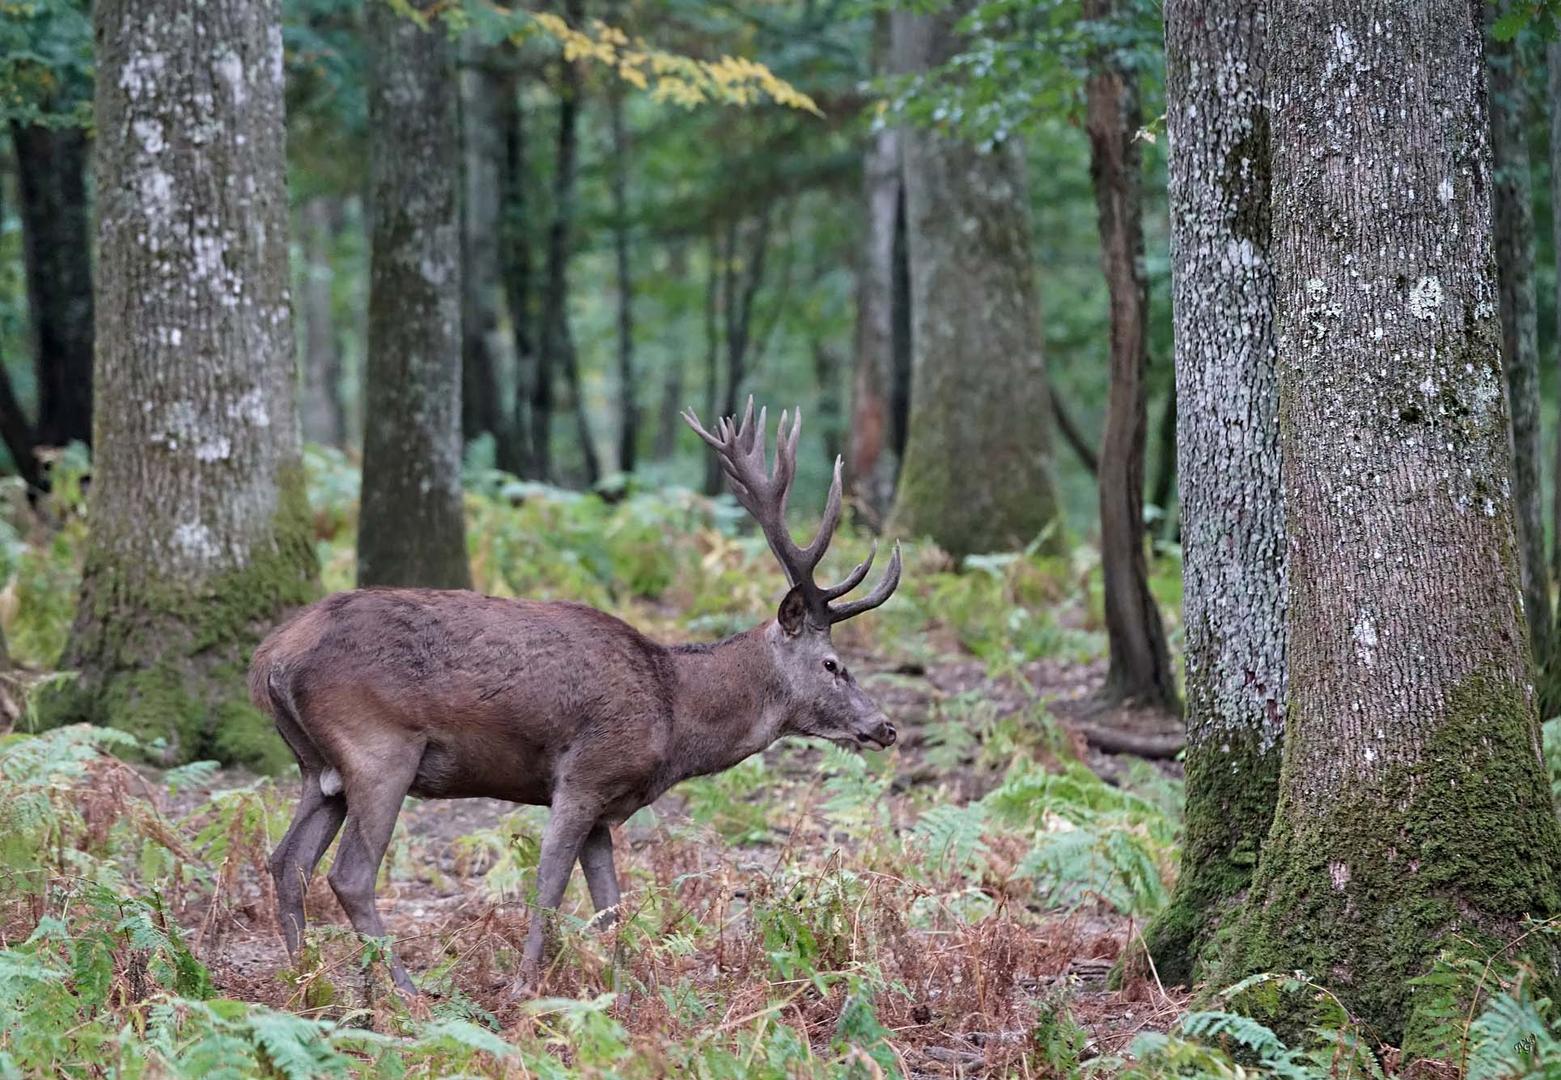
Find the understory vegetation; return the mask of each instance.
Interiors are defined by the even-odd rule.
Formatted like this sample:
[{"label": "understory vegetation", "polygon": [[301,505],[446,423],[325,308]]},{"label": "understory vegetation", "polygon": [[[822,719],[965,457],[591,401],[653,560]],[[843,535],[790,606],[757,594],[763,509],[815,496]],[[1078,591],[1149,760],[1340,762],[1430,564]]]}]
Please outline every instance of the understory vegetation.
[{"label": "understory vegetation", "polygon": [[[867,756],[790,741],[724,774],[686,783],[621,828],[624,911],[611,932],[595,929],[578,875],[566,904],[562,947],[537,1000],[509,999],[546,811],[475,803],[414,803],[400,821],[379,894],[397,945],[427,993],[409,1003],[391,991],[381,942],[360,943],[343,924],[320,869],[310,895],[311,933],[299,965],[290,968],[274,925],[266,857],[291,815],[295,781],[198,763],[162,772],[140,764],[151,749],[110,728],[35,729],[26,702],[46,689],[71,616],[83,537],[80,475],[64,461],[43,516],[24,510],[18,492],[0,533],[0,619],[19,669],[3,688],[17,715],[0,742],[0,1076],[531,1076],[718,1077],[875,1076],[1376,1077],[1388,1075],[1561,1078],[1557,1005],[1534,997],[1526,972],[1503,957],[1448,960],[1423,981],[1440,1005],[1447,1061],[1406,1063],[1353,1020],[1327,989],[1327,972],[1274,972],[1186,997],[1131,960],[1138,929],[1166,903],[1176,869],[1182,795],[1178,766],[1096,755],[1067,722],[1102,670],[1099,572],[1089,551],[969,559],[958,576],[936,550],[909,544],[904,589],[873,618],[845,625],[839,643],[907,735],[893,752]],[[473,464],[466,472],[471,563],[477,588],[497,594],[581,600],[618,613],[659,640],[713,639],[768,615],[779,583],[762,539],[744,533],[736,506],[676,488],[583,495],[527,483]],[[311,498],[326,588],[352,585],[357,472],[338,452],[310,451]],[[1258,1020],[1289,995],[1308,1001],[1313,1028],[1281,1038]],[[1152,585],[1169,614],[1178,610],[1178,552],[1159,550]],[[1561,799],[1561,721],[1549,723],[1546,746],[1554,788]],[[833,559],[848,566],[868,540],[842,534]]]}]

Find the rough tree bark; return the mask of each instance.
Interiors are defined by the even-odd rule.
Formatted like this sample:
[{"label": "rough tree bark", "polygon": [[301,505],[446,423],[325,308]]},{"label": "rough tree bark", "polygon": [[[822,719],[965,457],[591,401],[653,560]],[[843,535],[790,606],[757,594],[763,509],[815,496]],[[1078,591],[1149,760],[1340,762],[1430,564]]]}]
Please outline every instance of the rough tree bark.
[{"label": "rough tree bark", "polygon": [[896,364],[895,308],[896,232],[901,199],[900,134],[895,128],[885,128],[873,134],[863,159],[865,234],[857,268],[857,299],[855,357],[852,390],[852,410],[846,465],[852,491],[875,521],[881,522],[892,504],[899,462],[891,441],[892,405]]},{"label": "rough tree bark", "polygon": [[1180,874],[1170,903],[1145,930],[1144,939],[1161,979],[1186,984],[1205,973],[1216,933],[1250,884],[1277,795],[1286,686],[1286,560],[1278,435],[1270,216],[1270,148],[1264,84],[1267,58],[1264,15],[1244,0],[1170,0],[1165,9],[1177,465],[1183,528],[1186,726],[1186,822]]},{"label": "rough tree bark", "polygon": [[636,463],[640,424],[640,410],[634,360],[633,300],[634,293],[631,263],[630,208],[628,186],[629,142],[624,115],[624,94],[620,83],[615,82],[609,100],[611,139],[611,188],[613,208],[613,237],[618,297],[617,329],[619,401],[619,435],[617,468],[624,473],[632,473]]},{"label": "rough tree bark", "polygon": [[305,440],[331,446],[344,446],[346,439],[346,418],[341,389],[342,358],[334,311],[333,293],[334,273],[331,254],[335,239],[342,229],[342,208],[338,198],[317,195],[306,202],[302,210],[304,280],[299,298],[304,331],[301,425]]},{"label": "rough tree bark", "polygon": [[509,445],[512,432],[499,390],[500,362],[497,349],[502,291],[500,250],[502,166],[506,150],[500,99],[511,83],[496,65],[497,48],[468,44],[463,47],[459,80],[462,197],[461,202],[461,282],[462,436],[468,443],[486,433],[494,440],[495,462],[503,466],[514,457]]},{"label": "rough tree bark", "polygon": [[78,611],[62,666],[80,671],[79,681],[46,706],[132,731],[165,761],[204,757],[261,762],[287,758],[274,733],[246,700],[243,672],[251,647],[285,609],[314,595],[316,567],[299,451],[288,277],[281,10],[277,0],[213,0],[172,13],[158,0],[101,0],[93,6],[96,41],[96,183],[99,217],[96,455],[90,502],[91,526]]},{"label": "rough tree bark", "polygon": [[90,222],[86,185],[90,143],[82,128],[12,124],[20,215],[22,223],[31,327],[34,341],[39,405],[32,433],[36,446],[63,446],[74,440],[90,443],[92,416],[93,312]]},{"label": "rough tree bark", "polygon": [[456,185],[459,174],[456,77],[451,44],[442,25],[424,29],[386,4],[373,4],[367,17],[372,60],[369,76],[371,259],[362,499],[358,544],[358,584],[464,588],[471,583],[465,541],[461,481],[461,306],[459,213]]},{"label": "rough tree bark", "polygon": [[[1051,468],[1050,408],[1033,269],[1025,162],[1020,146],[1011,139],[985,151],[938,130],[906,129],[903,148],[914,367],[909,430],[889,532],[930,538],[954,556],[1022,547],[1047,530],[1058,515]],[[971,5],[962,3],[931,16],[895,10],[892,25],[897,70],[916,72],[938,67],[962,48],[954,26]]]},{"label": "rough tree bark", "polygon": [[[1544,774],[1520,594],[1491,225],[1489,134],[1479,8],[1467,0],[1312,0],[1272,9],[1269,39],[1279,430],[1289,562],[1287,729],[1276,816],[1231,946],[1231,973],[1302,969],[1324,981],[1374,1034],[1413,1055],[1440,1050],[1419,1007],[1443,993],[1412,984],[1447,947],[1485,958],[1519,935],[1523,919],[1561,914],[1561,833]],[[1542,957],[1540,991],[1554,991],[1557,956]],[[1534,934],[1521,951],[1545,948]]]},{"label": "rough tree bark", "polygon": [[[1512,494],[1517,529],[1524,608],[1540,686],[1540,702],[1547,715],[1557,701],[1551,672],[1553,627],[1546,550],[1542,475],[1534,237],[1527,139],[1528,94],[1515,43],[1489,40],[1488,83],[1494,185],[1491,193],[1503,352],[1511,422]],[[1485,5],[1487,28],[1495,21],[1497,6]]]},{"label": "rough tree bark", "polygon": [[[1093,59],[1086,83],[1086,127],[1091,149],[1091,172],[1110,310],[1110,373],[1098,481],[1104,611],[1108,642],[1108,671],[1103,693],[1108,702],[1130,701],[1175,710],[1180,708],[1161,616],[1149,588],[1143,511],[1146,395],[1148,288],[1144,265],[1141,157],[1136,137],[1142,123],[1138,89],[1132,76],[1110,50],[1101,49]],[[1084,19],[1104,25],[1118,19],[1116,0],[1084,0]]]}]

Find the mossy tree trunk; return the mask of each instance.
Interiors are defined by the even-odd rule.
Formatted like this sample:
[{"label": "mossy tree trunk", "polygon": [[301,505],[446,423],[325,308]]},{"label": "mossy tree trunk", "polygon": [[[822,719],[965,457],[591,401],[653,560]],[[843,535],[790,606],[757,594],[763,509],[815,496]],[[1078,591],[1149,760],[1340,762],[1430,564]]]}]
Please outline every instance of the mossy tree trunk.
[{"label": "mossy tree trunk", "polygon": [[1165,8],[1173,308],[1184,599],[1186,723],[1186,821],[1181,868],[1171,902],[1144,931],[1146,944],[1162,980],[1187,984],[1205,973],[1216,934],[1246,892],[1272,819],[1280,764],[1286,684],[1286,556],[1280,468],[1270,232],[1269,131],[1264,97],[1265,19],[1246,0],[1172,0]]},{"label": "mossy tree trunk", "polygon": [[[1560,703],[1552,683],[1553,629],[1545,529],[1541,467],[1540,400],[1535,268],[1535,240],[1527,133],[1529,110],[1528,88],[1515,42],[1499,42],[1490,37],[1488,64],[1489,104],[1494,185],[1491,193],[1504,363],[1511,421],[1512,492],[1518,541],[1524,607],[1539,681],[1542,715],[1549,715]],[[1487,26],[1495,21],[1496,5],[1485,5]]]},{"label": "mossy tree trunk", "polygon": [[38,391],[38,409],[32,437],[38,446],[60,447],[77,440],[90,444],[92,419],[93,305],[90,229],[91,224],[86,185],[91,145],[85,130],[77,126],[54,127],[13,123],[12,128]]},{"label": "mossy tree trunk", "polygon": [[[1289,564],[1287,733],[1275,819],[1230,949],[1227,973],[1303,969],[1332,988],[1374,1034],[1415,1054],[1438,1051],[1423,1006],[1441,992],[1413,985],[1444,948],[1463,942],[1482,959],[1519,935],[1524,918],[1561,915],[1561,832],[1543,771],[1520,589],[1493,253],[1485,70],[1478,7],[1465,0],[1313,1],[1274,8],[1268,27],[1279,424]],[[1554,990],[1555,956],[1544,964]]]},{"label": "mossy tree trunk", "polygon": [[456,185],[460,174],[457,117],[457,84],[450,41],[443,25],[422,28],[384,3],[371,4],[367,20],[372,59],[369,78],[371,259],[363,475],[358,548],[358,584],[462,588],[471,585],[464,531],[461,479],[461,247]]},{"label": "mossy tree trunk", "polygon": [[[889,531],[930,538],[954,556],[1024,547],[1051,527],[1058,513],[1051,471],[1051,418],[1033,265],[1026,170],[1022,148],[1013,138],[980,148],[942,130],[909,128],[904,132],[903,155],[911,303],[913,375],[908,436]],[[965,2],[930,16],[895,10],[891,18],[897,69],[920,73],[941,66],[963,47],[954,26],[971,7]]]},{"label": "mossy tree trunk", "polygon": [[[1114,702],[1131,701],[1177,711],[1179,703],[1161,616],[1149,589],[1143,512],[1144,458],[1147,435],[1146,393],[1148,304],[1142,212],[1142,166],[1138,140],[1142,118],[1135,78],[1112,51],[1102,47],[1092,59],[1086,86],[1086,128],[1091,150],[1091,175],[1110,310],[1109,381],[1098,481],[1104,609],[1109,655],[1105,697]],[[1119,16],[1115,0],[1084,0],[1083,17],[1108,29]]]},{"label": "mossy tree trunk", "polygon": [[81,673],[66,714],[121,727],[149,741],[166,761],[206,757],[255,761],[287,756],[247,700],[243,673],[251,646],[289,606],[307,601],[316,591],[316,567],[300,461],[288,279],[287,203],[284,185],[283,64],[280,4],[272,0],[217,0],[171,12],[156,0],[102,0],[95,4],[98,232],[95,469],[90,499],[90,533],[79,607],[62,664]]}]

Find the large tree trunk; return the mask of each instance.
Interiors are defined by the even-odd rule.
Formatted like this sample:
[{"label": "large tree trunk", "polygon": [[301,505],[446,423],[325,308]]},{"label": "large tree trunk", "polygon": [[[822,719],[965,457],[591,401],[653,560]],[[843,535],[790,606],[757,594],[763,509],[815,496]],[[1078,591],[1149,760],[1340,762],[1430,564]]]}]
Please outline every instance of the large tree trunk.
[{"label": "large tree trunk", "polygon": [[510,459],[499,464],[520,476],[539,478],[532,455],[532,400],[536,385],[537,358],[531,245],[532,241],[524,116],[518,98],[518,87],[513,79],[501,93],[498,123],[504,138],[503,170],[501,174],[501,271],[515,360],[515,393],[511,416]]},{"label": "large tree trunk", "polygon": [[69,701],[75,715],[121,727],[161,746],[165,761],[206,757],[257,762],[288,758],[272,731],[247,701],[242,672],[254,643],[288,607],[308,600],[316,591],[314,547],[299,452],[289,291],[280,4],[275,0],[213,0],[171,19],[157,0],[100,0],[95,4],[99,311],[96,360],[95,470],[90,499],[90,532],[78,612],[62,664],[81,673]]},{"label": "large tree trunk", "polygon": [[[914,369],[909,432],[889,531],[932,539],[955,557],[1025,546],[1051,527],[1058,514],[1051,469],[1050,411],[1033,266],[1025,159],[1014,139],[984,151],[941,131],[908,128],[903,135]],[[942,65],[962,47],[953,26],[971,5],[962,3],[933,16],[894,11],[892,21],[897,70],[920,73]]]},{"label": "large tree trunk", "polygon": [[640,410],[634,364],[633,289],[630,254],[629,201],[628,187],[629,143],[624,116],[624,96],[621,85],[615,82],[610,98],[611,156],[611,185],[614,217],[613,234],[618,296],[618,318],[619,448],[617,468],[624,473],[632,473],[635,468],[640,425]]},{"label": "large tree trunk", "polygon": [[372,60],[369,79],[371,260],[362,500],[358,545],[358,584],[465,588],[471,583],[465,543],[461,480],[461,311],[459,215],[456,186],[459,173],[456,76],[451,45],[443,26],[423,29],[385,4],[373,4],[367,17]]},{"label": "large tree trunk", "polygon": [[876,522],[881,522],[892,503],[899,462],[891,441],[892,411],[897,358],[895,324],[896,231],[899,219],[902,188],[899,131],[887,127],[871,136],[863,162],[865,233],[857,268],[857,309],[851,421],[846,461],[852,492]]},{"label": "large tree trunk", "polygon": [[1270,260],[1270,148],[1264,84],[1268,61],[1262,13],[1244,0],[1172,0],[1165,6],[1172,280],[1178,442],[1176,448],[1183,535],[1186,725],[1186,823],[1180,874],[1169,906],[1145,929],[1144,940],[1162,980],[1187,984],[1204,973],[1220,923],[1245,894],[1273,815],[1282,743],[1286,683],[1286,558],[1278,437],[1273,315],[1274,284]]},{"label": "large tree trunk", "polygon": [[461,275],[462,435],[466,442],[487,434],[493,438],[496,464],[504,465],[512,460],[511,429],[499,390],[500,361],[497,352],[502,291],[500,254],[502,166],[506,150],[500,98],[513,87],[496,65],[496,48],[467,45],[460,73],[460,126],[462,175],[461,224]]},{"label": "large tree trunk", "polygon": [[346,439],[346,421],[342,390],[342,358],[335,317],[333,294],[334,274],[332,255],[335,240],[342,228],[342,208],[339,200],[329,196],[314,196],[302,208],[304,279],[299,297],[304,328],[304,343],[301,420],[304,439],[329,446],[344,446]]},{"label": "large tree trunk", "polygon": [[16,156],[20,215],[22,220],[29,303],[37,370],[38,404],[33,441],[41,446],[63,446],[74,440],[90,443],[92,427],[93,305],[90,227],[86,183],[90,144],[85,131],[75,126],[55,128],[13,124],[12,133]]},{"label": "large tree trunk", "polygon": [[[1231,947],[1232,973],[1303,969],[1326,983],[1373,1034],[1414,1054],[1440,1050],[1420,1008],[1445,996],[1441,987],[1413,985],[1446,948],[1484,960],[1521,934],[1523,919],[1561,915],[1561,832],[1544,773],[1521,604],[1489,195],[1492,186],[1479,9],[1467,0],[1313,0],[1273,9],[1269,41],[1279,434],[1289,558],[1287,733],[1275,819]],[[1542,958],[1542,992],[1556,984],[1554,953]],[[1545,950],[1536,934],[1517,953]]]},{"label": "large tree trunk", "polygon": [[[1491,195],[1504,362],[1511,420],[1512,488],[1523,588],[1523,601],[1539,683],[1542,714],[1548,716],[1558,702],[1551,667],[1553,633],[1545,531],[1542,477],[1534,238],[1527,140],[1528,95],[1515,43],[1491,41],[1488,67],[1494,186]],[[1495,20],[1496,5],[1485,5],[1487,27]]]},{"label": "large tree trunk", "polygon": [[[1110,376],[1098,476],[1104,610],[1109,649],[1105,698],[1113,702],[1130,701],[1173,709],[1180,708],[1160,613],[1149,590],[1143,516],[1148,298],[1142,217],[1142,169],[1137,137],[1142,121],[1137,88],[1129,73],[1112,53],[1103,50],[1093,60],[1086,86],[1086,126],[1091,148],[1091,172],[1110,310]],[[1084,18],[1106,25],[1118,19],[1115,0],[1084,0]]]}]

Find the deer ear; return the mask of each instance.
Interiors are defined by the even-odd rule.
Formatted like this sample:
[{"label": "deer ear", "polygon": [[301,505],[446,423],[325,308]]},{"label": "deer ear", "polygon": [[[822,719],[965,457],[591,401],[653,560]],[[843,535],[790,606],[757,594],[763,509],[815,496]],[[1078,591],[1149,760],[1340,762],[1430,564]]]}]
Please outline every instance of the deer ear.
[{"label": "deer ear", "polygon": [[781,601],[777,615],[777,621],[787,636],[794,636],[801,632],[806,614],[806,606],[800,587],[793,586]]}]

